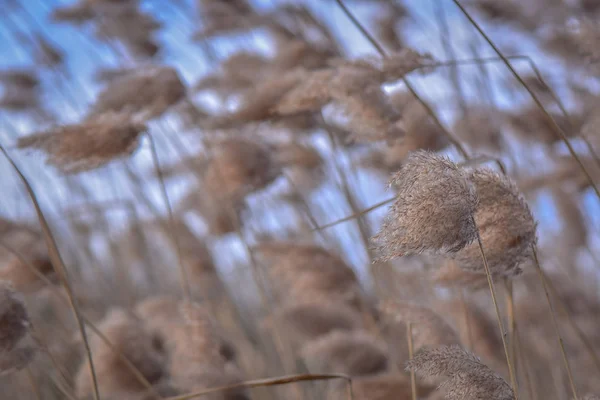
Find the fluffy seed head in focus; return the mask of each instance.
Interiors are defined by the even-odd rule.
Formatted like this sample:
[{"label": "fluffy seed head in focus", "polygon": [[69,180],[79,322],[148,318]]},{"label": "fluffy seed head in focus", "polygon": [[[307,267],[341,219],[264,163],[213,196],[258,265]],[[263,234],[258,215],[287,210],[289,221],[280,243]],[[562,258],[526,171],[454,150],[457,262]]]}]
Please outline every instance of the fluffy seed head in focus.
[{"label": "fluffy seed head in focus", "polygon": [[[531,246],[536,243],[536,224],[528,205],[514,184],[507,178],[491,170],[483,168],[473,171],[470,178],[476,188],[479,202],[475,216],[475,220],[480,233],[483,246],[490,270],[493,275],[513,276],[521,273],[520,264],[531,256]],[[478,244],[473,243],[451,256],[460,267],[468,271],[483,272],[484,267]]]},{"label": "fluffy seed head in focus", "polygon": [[426,252],[456,252],[472,242],[476,237],[476,229],[472,219],[478,203],[475,188],[468,179],[468,175],[454,163],[443,157],[426,151],[417,151],[410,155],[401,169],[392,178],[390,182],[397,190],[397,197],[385,218],[379,233],[373,237],[374,246],[379,254],[379,261],[387,261],[401,256]]}]

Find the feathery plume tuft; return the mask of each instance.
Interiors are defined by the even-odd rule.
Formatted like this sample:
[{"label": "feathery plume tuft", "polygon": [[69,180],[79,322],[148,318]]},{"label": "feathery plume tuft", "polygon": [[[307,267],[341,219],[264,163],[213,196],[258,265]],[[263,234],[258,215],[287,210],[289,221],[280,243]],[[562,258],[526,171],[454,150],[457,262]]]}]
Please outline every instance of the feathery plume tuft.
[{"label": "feathery plume tuft", "polygon": [[456,332],[437,314],[429,308],[407,303],[387,302],[383,302],[378,307],[384,319],[390,322],[406,324],[412,323],[412,328],[415,351],[425,347],[437,347],[443,345],[459,344],[460,340]]},{"label": "feathery plume tuft", "polygon": [[481,400],[485,399],[504,400],[513,400],[515,396],[510,386],[504,379],[480,362],[478,358],[458,346],[445,346],[435,349],[426,349],[417,353],[414,358],[407,363],[407,369],[415,372],[426,378],[439,377],[449,378],[440,387],[445,393],[445,398],[449,400]]},{"label": "feathery plume tuft", "polygon": [[132,154],[138,148],[140,135],[146,130],[145,125],[132,120],[128,114],[109,112],[91,118],[81,123],[56,128],[47,132],[30,135],[19,139],[18,148],[31,148],[43,150],[48,156],[47,163],[56,167],[66,174],[82,172],[103,166],[118,157]]},{"label": "feathery plume tuft", "polygon": [[405,164],[391,179],[390,184],[398,189],[397,198],[385,218],[379,233],[373,237],[374,246],[380,256],[377,261],[384,262],[401,256],[426,252],[456,252],[468,245],[476,238],[476,228],[472,220],[478,202],[475,188],[468,178],[468,174],[446,158],[424,151],[416,151],[408,157]]},{"label": "feathery plume tuft", "polygon": [[109,111],[118,112],[124,112],[142,116],[149,119],[161,116],[172,106],[184,98],[186,94],[186,88],[177,71],[171,67],[153,66],[112,79],[98,96],[91,112],[92,117]]},{"label": "feathery plume tuft", "polygon": [[[531,257],[531,245],[536,243],[536,224],[528,205],[517,189],[514,183],[507,178],[491,170],[483,168],[472,172],[470,178],[476,188],[479,202],[475,216],[475,221],[479,230],[490,270],[493,275],[508,276],[513,276],[521,273],[520,264]],[[452,257],[460,267],[468,271],[480,272],[485,271],[479,248],[475,242],[460,251],[453,254]]]}]

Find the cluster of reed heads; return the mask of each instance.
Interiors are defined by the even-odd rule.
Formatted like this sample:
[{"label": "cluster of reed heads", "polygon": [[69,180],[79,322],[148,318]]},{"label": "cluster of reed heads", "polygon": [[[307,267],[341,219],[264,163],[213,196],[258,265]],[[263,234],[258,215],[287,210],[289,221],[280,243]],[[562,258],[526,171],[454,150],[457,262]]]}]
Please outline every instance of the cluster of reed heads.
[{"label": "cluster of reed heads", "polygon": [[[401,2],[392,0],[303,2],[232,0],[78,0],[70,2],[6,2],[0,6],[8,55],[15,49],[29,66],[0,68],[1,163],[4,188],[0,220],[0,391],[4,399],[137,400],[210,398],[228,400],[310,399],[591,400],[600,398],[600,316],[597,218],[600,199],[600,135],[597,131],[600,2],[592,0],[460,1]],[[554,61],[548,72],[514,43],[534,43],[536,53]],[[84,58],[96,61],[93,83],[79,70]],[[192,39],[181,52],[183,34]]]}]

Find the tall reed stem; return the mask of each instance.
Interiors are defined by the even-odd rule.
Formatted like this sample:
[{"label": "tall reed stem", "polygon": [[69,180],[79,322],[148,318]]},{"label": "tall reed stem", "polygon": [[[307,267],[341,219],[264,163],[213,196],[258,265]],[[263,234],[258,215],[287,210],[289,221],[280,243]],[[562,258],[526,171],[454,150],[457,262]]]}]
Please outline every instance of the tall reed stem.
[{"label": "tall reed stem", "polygon": [[[409,321],[407,324],[407,335],[408,345],[409,357],[409,361],[412,361],[414,354],[413,338],[412,329],[412,322]],[[417,394],[416,379],[414,370],[411,368],[410,372],[411,390],[412,400],[417,400]]]},{"label": "tall reed stem", "polygon": [[536,105],[541,109],[544,115],[554,131],[560,138],[568,148],[570,154],[574,158],[585,175],[589,183],[593,188],[598,198],[600,199],[600,191],[596,185],[591,175],[575,151],[565,133],[550,114],[546,110],[541,101],[535,93],[516,71],[509,61],[480,26],[473,18],[470,14],[462,5],[459,0],[452,0],[469,21],[481,35],[503,62],[518,82],[524,87],[531,97]]},{"label": "tall reed stem", "polygon": [[160,167],[156,146],[154,140],[150,134],[146,134],[149,140],[152,156],[152,158],[156,174],[158,178],[162,197],[168,212],[169,228],[175,248],[178,265],[180,285],[186,300],[191,302],[191,290],[186,270],[183,261],[180,243],[177,234],[175,221],[171,205],[169,199],[161,168]]},{"label": "tall reed stem", "polygon": [[88,363],[88,367],[92,382],[94,399],[100,400],[100,396],[98,386],[96,374],[91,351],[83,323],[71,285],[68,272],[59,251],[54,237],[38,202],[35,194],[28,180],[22,173],[16,164],[6,151],[4,147],[0,145],[0,150],[9,162],[23,183],[34,206],[44,237],[48,252],[53,268],[60,279],[66,290],[71,308],[78,325],[79,330],[82,338]]},{"label": "tall reed stem", "polygon": [[[518,400],[518,391],[514,367],[510,357],[509,350],[507,345],[505,331],[502,323],[502,319],[499,307],[492,277],[484,250],[482,241],[479,232],[478,227],[476,231],[477,236],[477,240],[482,259],[491,295],[496,314],[499,329],[504,351],[508,366],[511,385],[513,389],[515,397],[515,400]],[[477,225],[473,217],[473,224]]]}]

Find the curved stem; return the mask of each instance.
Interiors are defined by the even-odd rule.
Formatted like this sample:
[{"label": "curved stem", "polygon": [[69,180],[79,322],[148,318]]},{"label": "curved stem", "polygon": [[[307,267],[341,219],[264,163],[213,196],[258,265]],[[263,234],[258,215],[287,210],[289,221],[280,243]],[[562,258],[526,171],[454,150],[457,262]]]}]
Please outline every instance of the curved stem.
[{"label": "curved stem", "polygon": [[60,279],[66,290],[68,296],[71,309],[77,322],[84,346],[88,363],[89,372],[92,380],[93,390],[95,400],[100,400],[97,379],[91,351],[84,326],[70,282],[68,273],[57,246],[56,242],[31,186],[16,164],[9,155],[4,148],[0,144],[0,150],[4,155],[18,175],[24,185],[33,204],[42,229],[43,234],[53,268]]},{"label": "curved stem", "polygon": [[452,0],[469,21],[481,35],[503,62],[512,74],[527,91],[535,103],[541,110],[555,132],[566,145],[571,155],[579,165],[580,168],[584,173],[589,183],[594,190],[598,198],[600,199],[600,191],[596,185],[591,175],[575,151],[565,133],[560,127],[555,120],[546,110],[539,98],[516,71],[509,61],[469,13],[458,0]]}]

